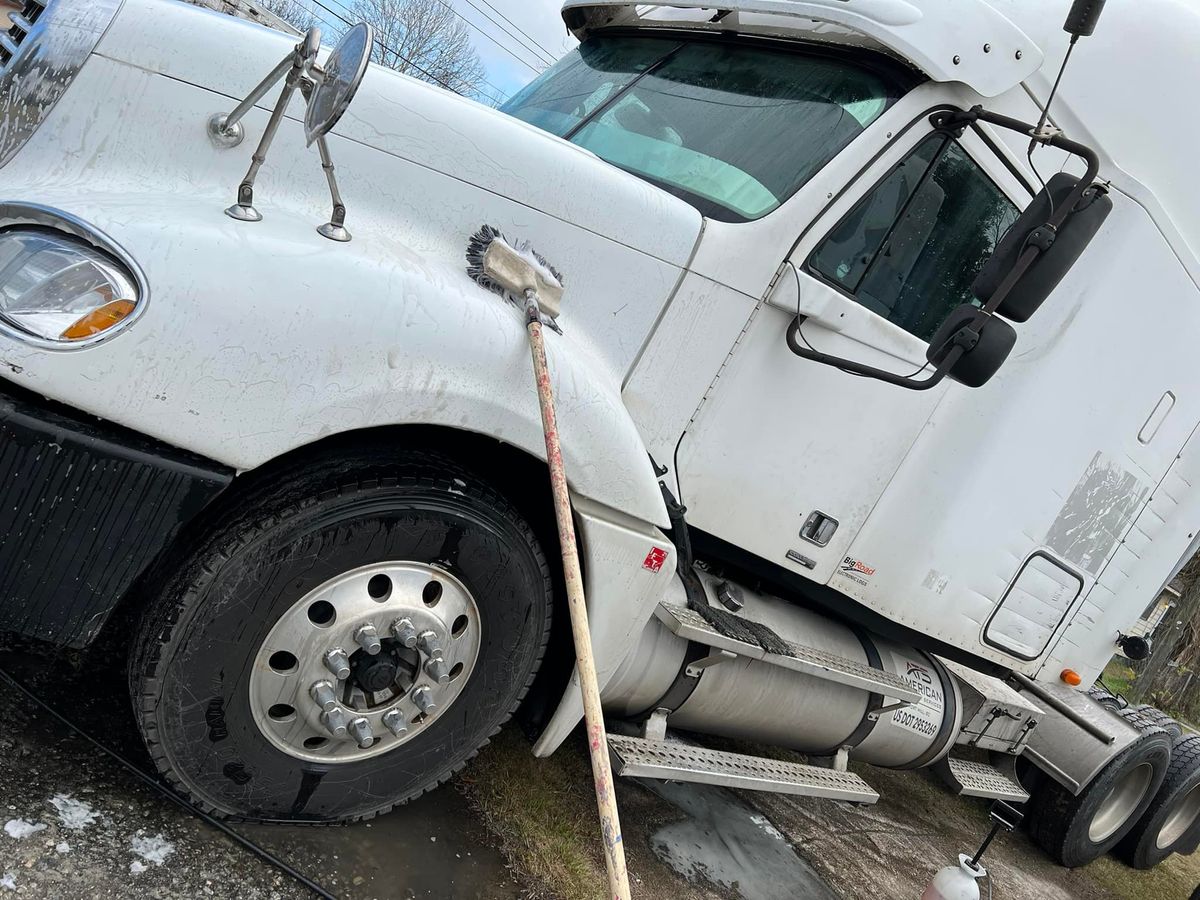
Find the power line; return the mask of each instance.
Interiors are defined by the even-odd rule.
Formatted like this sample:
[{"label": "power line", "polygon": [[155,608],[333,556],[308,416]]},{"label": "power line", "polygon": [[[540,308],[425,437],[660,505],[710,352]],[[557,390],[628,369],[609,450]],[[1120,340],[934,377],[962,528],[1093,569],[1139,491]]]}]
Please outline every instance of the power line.
[{"label": "power line", "polygon": [[[454,93],[464,97],[463,91],[456,88],[386,43],[376,35],[375,42],[383,49],[414,68],[433,82]],[[490,101],[498,105],[507,99],[507,95],[499,88],[484,78],[483,83],[495,90],[499,96],[490,95],[459,77],[458,79],[465,89],[477,91]],[[325,5],[321,0],[309,0],[313,4],[348,27],[355,24],[341,14]],[[353,12],[338,0],[329,0],[335,3],[348,14],[353,15]],[[326,21],[326,25],[332,24]]]},{"label": "power line", "polygon": [[[480,33],[499,48],[536,74],[541,74],[541,70],[538,69],[522,57],[515,53],[510,49],[475,23],[472,22],[464,16],[455,8],[443,0],[436,1],[448,9],[456,16]],[[512,35],[500,26],[502,31],[511,37]],[[489,16],[489,21],[495,23]],[[478,12],[479,10],[471,4]],[[470,4],[470,0],[466,1]]]},{"label": "power line", "polygon": [[548,57],[547,62],[551,65],[558,57],[554,51],[548,49],[523,30],[507,17],[488,0],[479,0],[491,9],[518,32],[525,37],[533,45],[539,49]]},{"label": "power line", "polygon": [[539,62],[547,65],[552,64],[553,59],[544,57],[526,41],[522,41],[514,32],[498,22],[471,0],[464,0],[469,6],[515,41],[518,46],[532,53]]},{"label": "power line", "polygon": [[[411,66],[432,81],[452,92],[464,96],[463,92],[449,84],[422,66],[416,61],[405,56],[396,49],[385,42],[376,35],[375,42],[380,47]],[[469,83],[464,79],[459,77],[460,84],[468,90],[475,90],[482,94],[485,98],[498,105],[508,98],[501,89],[484,79],[483,83],[496,90],[500,97],[489,95],[478,87]],[[316,5],[349,27],[354,23],[341,14],[325,5],[321,0],[310,0]],[[338,0],[329,0],[335,3],[350,16],[355,13]]]}]

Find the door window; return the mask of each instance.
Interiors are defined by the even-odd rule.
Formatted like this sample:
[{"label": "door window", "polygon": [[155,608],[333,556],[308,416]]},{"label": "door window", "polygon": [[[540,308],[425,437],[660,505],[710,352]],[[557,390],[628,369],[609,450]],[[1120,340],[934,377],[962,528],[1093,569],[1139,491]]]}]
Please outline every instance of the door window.
[{"label": "door window", "polygon": [[1020,211],[953,138],[941,134],[928,137],[851,211],[817,247],[807,262],[810,271],[852,296],[860,304],[922,340],[929,341],[951,310],[963,303],[975,303],[970,284],[1009,226],[1015,221]]}]

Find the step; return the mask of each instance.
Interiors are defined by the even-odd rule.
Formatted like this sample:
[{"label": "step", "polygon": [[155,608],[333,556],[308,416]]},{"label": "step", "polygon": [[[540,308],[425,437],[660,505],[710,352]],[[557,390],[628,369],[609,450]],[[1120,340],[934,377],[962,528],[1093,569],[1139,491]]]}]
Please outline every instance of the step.
[{"label": "step", "polygon": [[699,614],[688,607],[663,603],[656,608],[657,617],[675,634],[686,639],[829,681],[869,691],[910,703],[919,701],[922,695],[908,682],[898,676],[831,653],[786,642],[791,651],[786,655],[767,652],[764,648],[721,633]]},{"label": "step", "polygon": [[622,776],[707,784],[848,801],[865,804],[875,803],[880,796],[856,774],[830,769],[697,747],[672,741],[660,741],[610,734],[608,739],[616,773]]},{"label": "step", "polygon": [[1029,801],[1029,795],[1015,778],[1015,768],[1011,775],[987,763],[952,757],[948,757],[934,768],[947,784],[960,795],[1002,800],[1021,803]]}]

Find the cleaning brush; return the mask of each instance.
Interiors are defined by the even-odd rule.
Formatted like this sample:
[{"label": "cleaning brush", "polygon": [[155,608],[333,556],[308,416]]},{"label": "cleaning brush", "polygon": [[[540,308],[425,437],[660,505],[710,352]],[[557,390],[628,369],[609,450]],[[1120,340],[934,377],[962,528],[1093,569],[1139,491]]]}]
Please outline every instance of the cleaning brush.
[{"label": "cleaning brush", "polygon": [[485,225],[469,239],[467,252],[468,274],[482,286],[524,306],[538,395],[561,550],[564,575],[593,774],[611,898],[629,900],[630,891],[595,664],[590,637],[585,594],[560,443],[552,387],[547,365],[543,328],[543,314],[552,326],[561,309],[563,286],[561,274],[526,243],[515,246],[506,241],[498,229]]},{"label": "cleaning brush", "polygon": [[469,239],[467,250],[468,273],[478,284],[524,307],[527,293],[530,289],[537,293],[538,305],[542,314],[552,320],[559,316],[564,288],[561,274],[525,242],[515,246],[506,240],[499,230],[489,225],[485,225]]}]

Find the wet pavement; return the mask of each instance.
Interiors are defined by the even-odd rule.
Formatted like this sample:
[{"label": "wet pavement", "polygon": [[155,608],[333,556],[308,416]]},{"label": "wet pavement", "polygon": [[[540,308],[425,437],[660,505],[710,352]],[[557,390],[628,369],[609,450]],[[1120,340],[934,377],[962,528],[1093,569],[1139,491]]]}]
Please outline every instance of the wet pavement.
[{"label": "wet pavement", "polygon": [[840,900],[806,860],[799,857],[789,840],[760,812],[740,801],[734,792],[706,785],[645,781],[644,786],[686,814],[687,818],[659,829],[651,836],[651,845],[656,855],[689,881],[703,880],[736,892],[743,900]]},{"label": "wet pavement", "polygon": [[[199,819],[177,807],[2,682],[0,687],[0,846],[0,896],[43,898],[238,898],[269,900],[312,897],[312,892]],[[454,787],[446,786],[372,822],[337,827],[233,825],[236,830],[273,853],[336,896],[343,898],[474,898],[502,900],[523,895],[487,833]],[[65,657],[23,649],[0,650],[0,666],[107,746],[116,750],[144,771],[150,770],[129,709],[122,667],[89,657]]]}]

